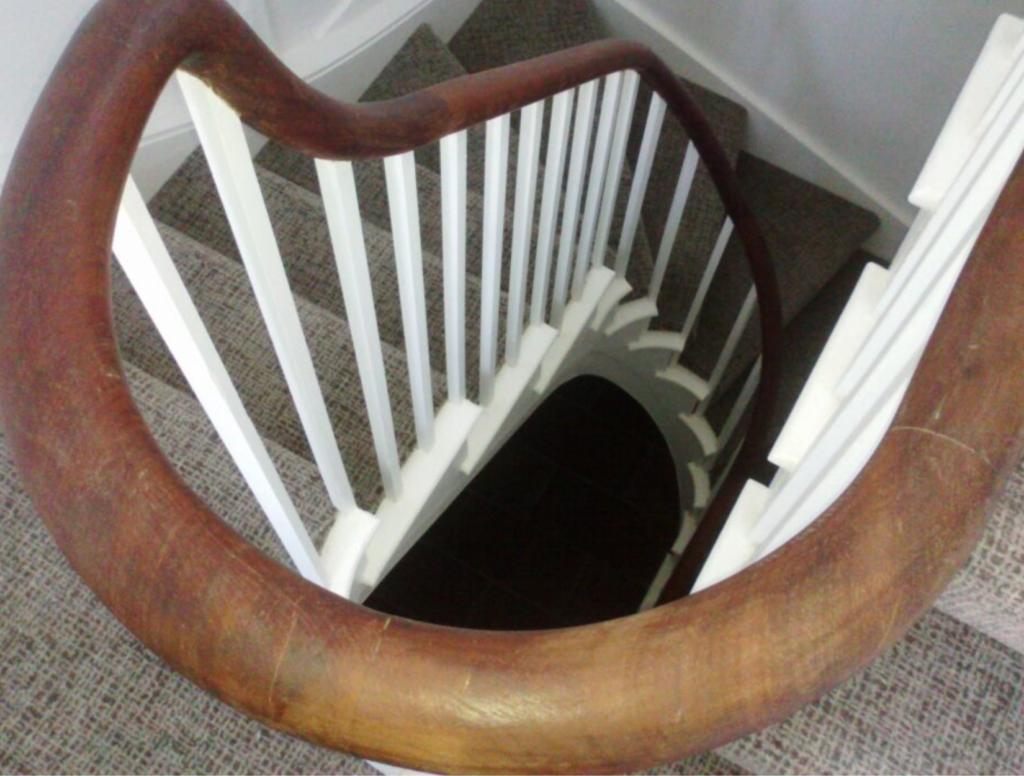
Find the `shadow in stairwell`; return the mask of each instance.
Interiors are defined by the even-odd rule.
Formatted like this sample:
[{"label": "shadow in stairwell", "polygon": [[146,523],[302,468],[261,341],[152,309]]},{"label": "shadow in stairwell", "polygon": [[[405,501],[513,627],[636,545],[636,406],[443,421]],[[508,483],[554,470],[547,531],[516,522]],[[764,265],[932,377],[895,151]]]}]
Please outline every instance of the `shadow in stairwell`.
[{"label": "shadow in stairwell", "polygon": [[561,387],[541,406],[368,598],[365,605],[386,613],[443,625],[502,630],[530,630],[591,623],[635,613],[678,531],[680,508],[676,476],[669,449],[653,421],[633,398],[609,382],[595,377],[580,377]]}]

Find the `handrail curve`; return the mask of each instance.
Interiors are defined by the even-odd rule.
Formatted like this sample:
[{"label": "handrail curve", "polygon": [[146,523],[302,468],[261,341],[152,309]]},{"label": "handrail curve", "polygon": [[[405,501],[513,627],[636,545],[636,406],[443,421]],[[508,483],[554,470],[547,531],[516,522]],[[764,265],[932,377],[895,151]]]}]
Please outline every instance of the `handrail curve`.
[{"label": "handrail curve", "polygon": [[[218,697],[269,725],[361,756],[429,771],[623,772],[705,750],[782,719],[865,665],[918,619],[965,560],[980,534],[994,487],[1020,454],[1024,387],[1024,280],[1020,213],[1024,211],[1024,173],[1017,170],[966,268],[893,426],[864,472],[827,514],[780,551],[708,591],[642,614],[588,627],[530,633],[479,632],[442,628],[379,615],[320,589],[262,555],[209,511],[163,456],[130,398],[111,327],[108,260],[118,201],[148,114],[172,71],[180,65],[212,84],[254,127],[301,150],[328,158],[360,158],[404,150],[615,70],[634,69],[665,98],[700,150],[751,257],[766,257],[763,242],[707,123],[665,64],[635,43],[602,42],[452,82],[395,101],[346,107],[315,93],[286,71],[221,0],[103,0],[86,19],[53,75],[23,137],[0,203],[0,418],[27,491],[70,564],[121,621],[170,665]],[[767,365],[778,352],[778,301],[770,264],[756,265]],[[759,395],[756,423],[766,423],[771,390]]]}]

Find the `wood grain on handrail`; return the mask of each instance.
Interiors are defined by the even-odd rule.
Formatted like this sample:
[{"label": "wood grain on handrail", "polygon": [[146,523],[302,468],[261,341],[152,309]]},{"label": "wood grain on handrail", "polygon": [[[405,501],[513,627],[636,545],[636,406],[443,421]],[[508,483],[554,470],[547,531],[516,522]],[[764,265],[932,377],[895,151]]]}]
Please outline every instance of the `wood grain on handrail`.
[{"label": "wood grain on handrail", "polygon": [[[994,487],[1020,453],[1024,384],[1023,174],[1015,174],[962,277],[891,431],[857,482],[813,527],[775,554],[708,591],[636,616],[587,627],[531,633],[477,632],[437,627],[379,615],[319,589],[263,555],[225,525],[190,491],[161,453],[129,396],[111,327],[108,260],[119,197],[148,114],[174,68],[183,66],[212,85],[258,129],[295,147],[332,159],[395,153],[617,69],[633,68],[662,95],[697,144],[751,257],[762,304],[767,382],[778,353],[778,300],[762,240],[706,121],[669,70],[646,49],[628,43],[599,43],[450,83],[395,101],[346,107],[318,95],[284,69],[220,0],[104,0],[85,21],[62,59],[30,121],[0,199],[0,418],[28,493],[71,565],[122,622],[170,665],[230,704],[267,723],[319,743],[427,771],[621,772],[699,752],[781,719],[860,669],[918,619],[963,562],[979,536]],[[758,419],[771,402],[770,390],[758,398]]]}]

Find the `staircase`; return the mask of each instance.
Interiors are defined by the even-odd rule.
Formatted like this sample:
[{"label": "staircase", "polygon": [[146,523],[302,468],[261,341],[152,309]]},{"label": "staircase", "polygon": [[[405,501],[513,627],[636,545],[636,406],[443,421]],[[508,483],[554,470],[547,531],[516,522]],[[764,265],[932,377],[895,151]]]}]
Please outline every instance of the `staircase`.
[{"label": "staircase", "polygon": [[[218,171],[238,164],[214,140],[233,130],[232,115],[199,80],[186,75],[185,86],[204,141],[147,206],[128,186],[109,279],[118,349],[135,404],[181,478],[223,521],[267,556],[342,596],[396,615],[377,586],[431,585],[421,574],[455,574],[454,566],[417,564],[414,547],[524,424],[542,421],[554,395],[580,377],[614,382],[646,409],[673,459],[682,509],[646,579],[641,609],[653,608],[672,577],[695,558],[690,541],[729,477],[763,366],[754,277],[707,165],[695,167],[688,197],[679,198],[690,138],[670,114],[664,121],[631,242],[628,209],[646,158],[641,142],[651,123],[652,91],[639,83],[619,182],[591,211],[610,201],[599,263],[557,274],[565,240],[544,218],[563,224],[576,208],[585,233],[590,189],[571,204],[576,132],[566,131],[562,160],[551,146],[558,100],[548,100],[543,119],[523,108],[502,127],[495,118],[465,132],[464,306],[453,310],[450,166],[459,153],[453,143],[430,143],[403,167],[367,160],[350,165],[371,295],[353,293],[364,280],[342,267],[337,213],[346,202],[347,173],[270,139],[255,157],[253,169],[295,308],[297,326],[273,329],[274,278],[261,293],[238,221],[247,193],[227,197]],[[366,760],[309,744],[242,716],[158,661],[89,592],[54,545],[17,477],[5,437],[0,437],[0,613],[0,769],[7,771],[375,772]],[[1024,768],[1024,657],[1021,502],[1024,474],[1016,472],[969,564],[905,638],[836,690],[773,726],[655,772],[720,773],[825,772],[1016,772]],[[690,85],[724,149],[769,246],[780,293],[785,339],[779,407],[768,441],[780,435],[866,268],[883,263],[861,249],[879,223],[872,214],[741,150],[746,113],[727,99]],[[363,97],[368,103],[398,97],[466,75],[599,40],[603,34],[583,2],[485,0],[447,47],[427,26],[417,30]],[[162,242],[238,395],[216,414],[168,336],[126,253]],[[394,192],[412,180],[421,242],[422,324],[410,317],[410,281],[400,268],[403,212]],[[256,436],[237,433],[255,463],[243,472],[223,424],[248,416]],[[630,89],[627,80],[606,80],[591,95],[597,146],[601,131],[609,89]],[[302,369],[300,338],[308,345],[315,381],[306,401],[296,396],[293,371]],[[507,186],[494,185],[495,139],[507,134]],[[544,184],[552,160],[569,170],[554,206]],[[776,468],[764,461],[746,475],[768,485]],[[467,610],[442,624],[487,628]],[[531,166],[531,154],[535,188],[524,196],[516,173]],[[550,287],[533,263],[548,243]],[[340,447],[341,476],[334,478],[326,440]],[[491,617],[503,629],[527,628],[513,615]],[[228,624],[222,637],[262,624],[251,619]],[[584,148],[584,171],[598,170]],[[185,574],[191,558],[172,558]],[[452,338],[461,313],[463,339]],[[576,89],[576,116],[586,92]]]}]

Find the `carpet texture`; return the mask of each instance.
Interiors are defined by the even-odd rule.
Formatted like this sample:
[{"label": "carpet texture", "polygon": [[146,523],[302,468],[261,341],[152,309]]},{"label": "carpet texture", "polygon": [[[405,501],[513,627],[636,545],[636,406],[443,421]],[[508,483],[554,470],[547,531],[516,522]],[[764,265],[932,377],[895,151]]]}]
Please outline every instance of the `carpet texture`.
[{"label": "carpet texture", "polygon": [[[312,458],[306,437],[243,266],[164,226],[162,236],[246,407],[261,434],[307,459]],[[381,481],[351,338],[346,322],[300,297],[296,299],[299,315],[320,381],[320,386],[358,503],[373,511],[382,499]],[[123,274],[116,270],[113,275],[116,326],[123,357],[168,384],[188,392],[188,386]],[[403,352],[394,347],[383,347],[397,441],[403,458],[414,448],[415,438],[407,365]],[[444,396],[443,379],[434,373],[435,406],[441,406]]]},{"label": "carpet texture", "polygon": [[988,526],[967,567],[954,580],[936,604],[937,608],[1024,655],[1024,461],[1007,482],[1006,490],[989,517]]},{"label": "carpet texture", "polygon": [[906,774],[1022,773],[1024,762],[1024,658],[954,619],[933,610],[914,626],[900,642],[861,673],[819,701],[799,711],[786,722],[725,746],[720,753],[753,773]]},{"label": "carpet texture", "polygon": [[[0,773],[376,773],[362,760],[311,745],[254,722],[188,682],[141,645],[101,604],[68,566],[21,488],[0,435],[0,654]],[[220,444],[206,416],[191,399],[131,366],[127,368],[134,396],[162,448],[189,485],[226,522],[270,556],[287,563],[258,506]],[[311,531],[321,537],[334,512],[322,491],[314,465],[270,443],[269,450]]]},{"label": "carpet texture", "polygon": [[[784,323],[791,321],[847,262],[880,224],[876,215],[756,157],[743,153],[740,157],[737,173],[741,188],[765,235],[781,293]],[[745,297],[752,286],[752,279],[741,244],[735,235],[728,247],[702,310],[697,332],[683,357],[683,364],[703,376],[710,375]],[[725,374],[722,386],[724,390],[753,362],[760,350],[760,329],[756,311]]]}]

